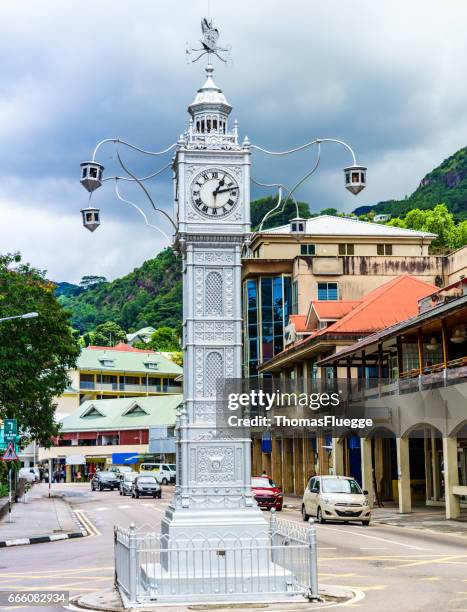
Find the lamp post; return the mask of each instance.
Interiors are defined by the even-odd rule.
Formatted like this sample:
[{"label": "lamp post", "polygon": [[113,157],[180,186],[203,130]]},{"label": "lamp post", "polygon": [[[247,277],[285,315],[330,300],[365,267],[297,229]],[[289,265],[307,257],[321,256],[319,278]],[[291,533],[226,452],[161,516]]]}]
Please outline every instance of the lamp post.
[{"label": "lamp post", "polygon": [[[285,588],[281,578],[272,578],[269,556],[257,552],[270,541],[268,526],[253,497],[251,489],[251,438],[237,431],[219,431],[215,420],[221,405],[217,383],[241,378],[242,359],[241,252],[250,240],[250,184],[279,189],[279,203],[266,215],[271,217],[293,197],[297,189],[316,172],[319,165],[322,144],[337,143],[351,152],[352,164],[345,168],[345,187],[355,195],[366,186],[366,168],[358,164],[352,148],[345,142],[334,139],[315,139],[288,151],[270,151],[245,139],[239,143],[237,122],[229,129],[230,104],[213,79],[214,69],[209,60],[206,70],[206,80],[187,109],[190,114],[188,128],[176,142],[158,151],[151,151],[117,138],[106,139],[97,144],[91,159],[81,164],[80,182],[90,195],[107,181],[114,181],[116,198],[135,207],[148,225],[168,236],[160,227],[149,223],[147,214],[135,203],[122,196],[119,188],[122,183],[138,185],[153,211],[163,215],[175,234],[174,242],[183,259],[183,309],[184,403],[177,417],[177,482],[173,499],[162,521],[161,576],[174,581],[174,573],[180,569],[174,549],[192,550],[201,555],[203,547],[209,549],[208,567],[219,567],[220,559],[225,565],[227,595],[238,588],[237,578],[245,579],[241,587],[250,592],[248,573],[254,567],[258,577],[273,580],[275,589]],[[250,178],[251,153],[255,150],[273,156],[289,155],[316,146],[319,153],[310,170],[291,188],[279,183],[266,183]],[[173,169],[174,217],[159,207],[145,184],[169,169]],[[122,158],[123,150],[129,149],[142,155],[157,158],[174,151],[173,159],[146,176],[138,176]],[[196,61],[204,55],[218,57],[224,50],[217,45],[218,31],[206,18],[202,24],[203,32],[202,47]],[[104,166],[96,159],[101,148],[111,143],[117,149],[115,158],[124,175],[104,177]],[[250,567],[234,568],[228,549],[240,542],[246,547],[251,546]],[[90,205],[82,211],[83,226],[93,232],[101,222],[100,210]],[[296,215],[292,222],[295,234],[304,234],[305,228],[296,203]],[[212,598],[214,585],[208,580],[204,596]],[[233,580],[231,575],[238,571],[242,573]],[[183,565],[193,563],[183,557]],[[189,539],[196,533],[196,541]]]}]

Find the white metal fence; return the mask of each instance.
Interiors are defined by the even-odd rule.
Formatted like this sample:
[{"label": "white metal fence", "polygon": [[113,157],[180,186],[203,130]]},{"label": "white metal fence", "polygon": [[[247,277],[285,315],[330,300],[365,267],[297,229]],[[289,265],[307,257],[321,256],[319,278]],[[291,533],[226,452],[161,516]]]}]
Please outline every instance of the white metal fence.
[{"label": "white metal fence", "polygon": [[131,525],[128,530],[115,526],[115,580],[126,606],[147,605],[152,602],[201,601],[246,600],[259,595],[265,597],[280,597],[300,594],[310,599],[318,599],[316,536],[315,527],[312,521],[307,525],[279,519],[272,513],[270,523],[269,540],[258,541],[254,538],[230,538],[224,543],[194,536],[178,545],[160,533]]}]

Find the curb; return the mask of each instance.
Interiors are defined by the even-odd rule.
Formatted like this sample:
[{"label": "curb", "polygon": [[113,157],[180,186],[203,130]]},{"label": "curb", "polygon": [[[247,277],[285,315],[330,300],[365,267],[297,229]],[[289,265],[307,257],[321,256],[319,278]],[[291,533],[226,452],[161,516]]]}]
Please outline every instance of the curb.
[{"label": "curb", "polygon": [[58,534],[54,534],[50,535],[33,537],[29,538],[21,538],[10,540],[0,541],[0,548],[7,547],[26,545],[50,542],[69,539],[73,539],[77,538],[86,537],[87,533],[79,532],[70,532],[72,533]]}]

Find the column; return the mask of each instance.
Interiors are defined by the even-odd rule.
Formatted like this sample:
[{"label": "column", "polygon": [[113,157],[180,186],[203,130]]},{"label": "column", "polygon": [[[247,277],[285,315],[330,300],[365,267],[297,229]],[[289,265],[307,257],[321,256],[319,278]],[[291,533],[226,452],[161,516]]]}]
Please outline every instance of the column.
[{"label": "column", "polygon": [[339,440],[338,438],[332,438],[332,455],[333,471],[334,475],[344,475],[344,439]]},{"label": "column", "polygon": [[437,459],[437,449],[436,438],[433,430],[431,430],[431,467],[433,482],[432,486],[433,494],[433,500],[435,501],[439,500],[440,490],[440,478],[439,467]]},{"label": "column", "polygon": [[399,512],[402,513],[409,513],[412,511],[411,504],[410,472],[409,449],[409,438],[398,438],[396,440],[397,458],[398,480]]},{"label": "column", "polygon": [[278,486],[283,487],[282,466],[282,441],[277,437],[273,436],[272,440],[271,467],[271,472],[272,478]]},{"label": "column", "polygon": [[363,489],[368,491],[368,497],[371,508],[374,504],[373,470],[372,459],[372,443],[371,438],[361,438],[361,460],[362,482]]},{"label": "column", "polygon": [[457,519],[460,515],[460,497],[453,494],[453,487],[459,486],[458,469],[457,442],[457,436],[455,437],[443,437],[443,449],[444,471],[446,519]]},{"label": "column", "polygon": [[328,453],[327,449],[323,448],[325,444],[325,436],[317,435],[317,443],[318,465],[318,475],[327,475],[329,472],[329,468]]},{"label": "column", "polygon": [[311,477],[315,475],[315,460],[311,437],[310,439],[305,433],[303,439],[304,474],[305,482],[305,486],[308,481]]},{"label": "column", "polygon": [[252,443],[252,476],[261,476],[261,467],[262,463],[261,454],[261,438],[253,438]]},{"label": "column", "polygon": [[293,493],[294,482],[293,481],[293,439],[289,438],[283,438],[282,443],[282,465],[283,489],[284,493]]},{"label": "column", "polygon": [[304,476],[303,453],[303,443],[302,438],[293,438],[293,449],[294,471],[294,491],[295,495],[303,495],[304,489]]}]

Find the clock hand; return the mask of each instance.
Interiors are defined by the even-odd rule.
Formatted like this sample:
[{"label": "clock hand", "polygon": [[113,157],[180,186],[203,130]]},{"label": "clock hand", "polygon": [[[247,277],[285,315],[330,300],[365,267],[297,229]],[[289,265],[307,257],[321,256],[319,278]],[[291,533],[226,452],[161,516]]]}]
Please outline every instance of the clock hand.
[{"label": "clock hand", "polygon": [[233,187],[230,187],[218,190],[216,195],[220,193],[228,192],[229,191],[235,190],[238,188],[235,186],[231,186]]},{"label": "clock hand", "polygon": [[218,186],[216,188],[213,192],[213,195],[216,196],[220,189],[225,183],[225,175],[219,182]]}]

